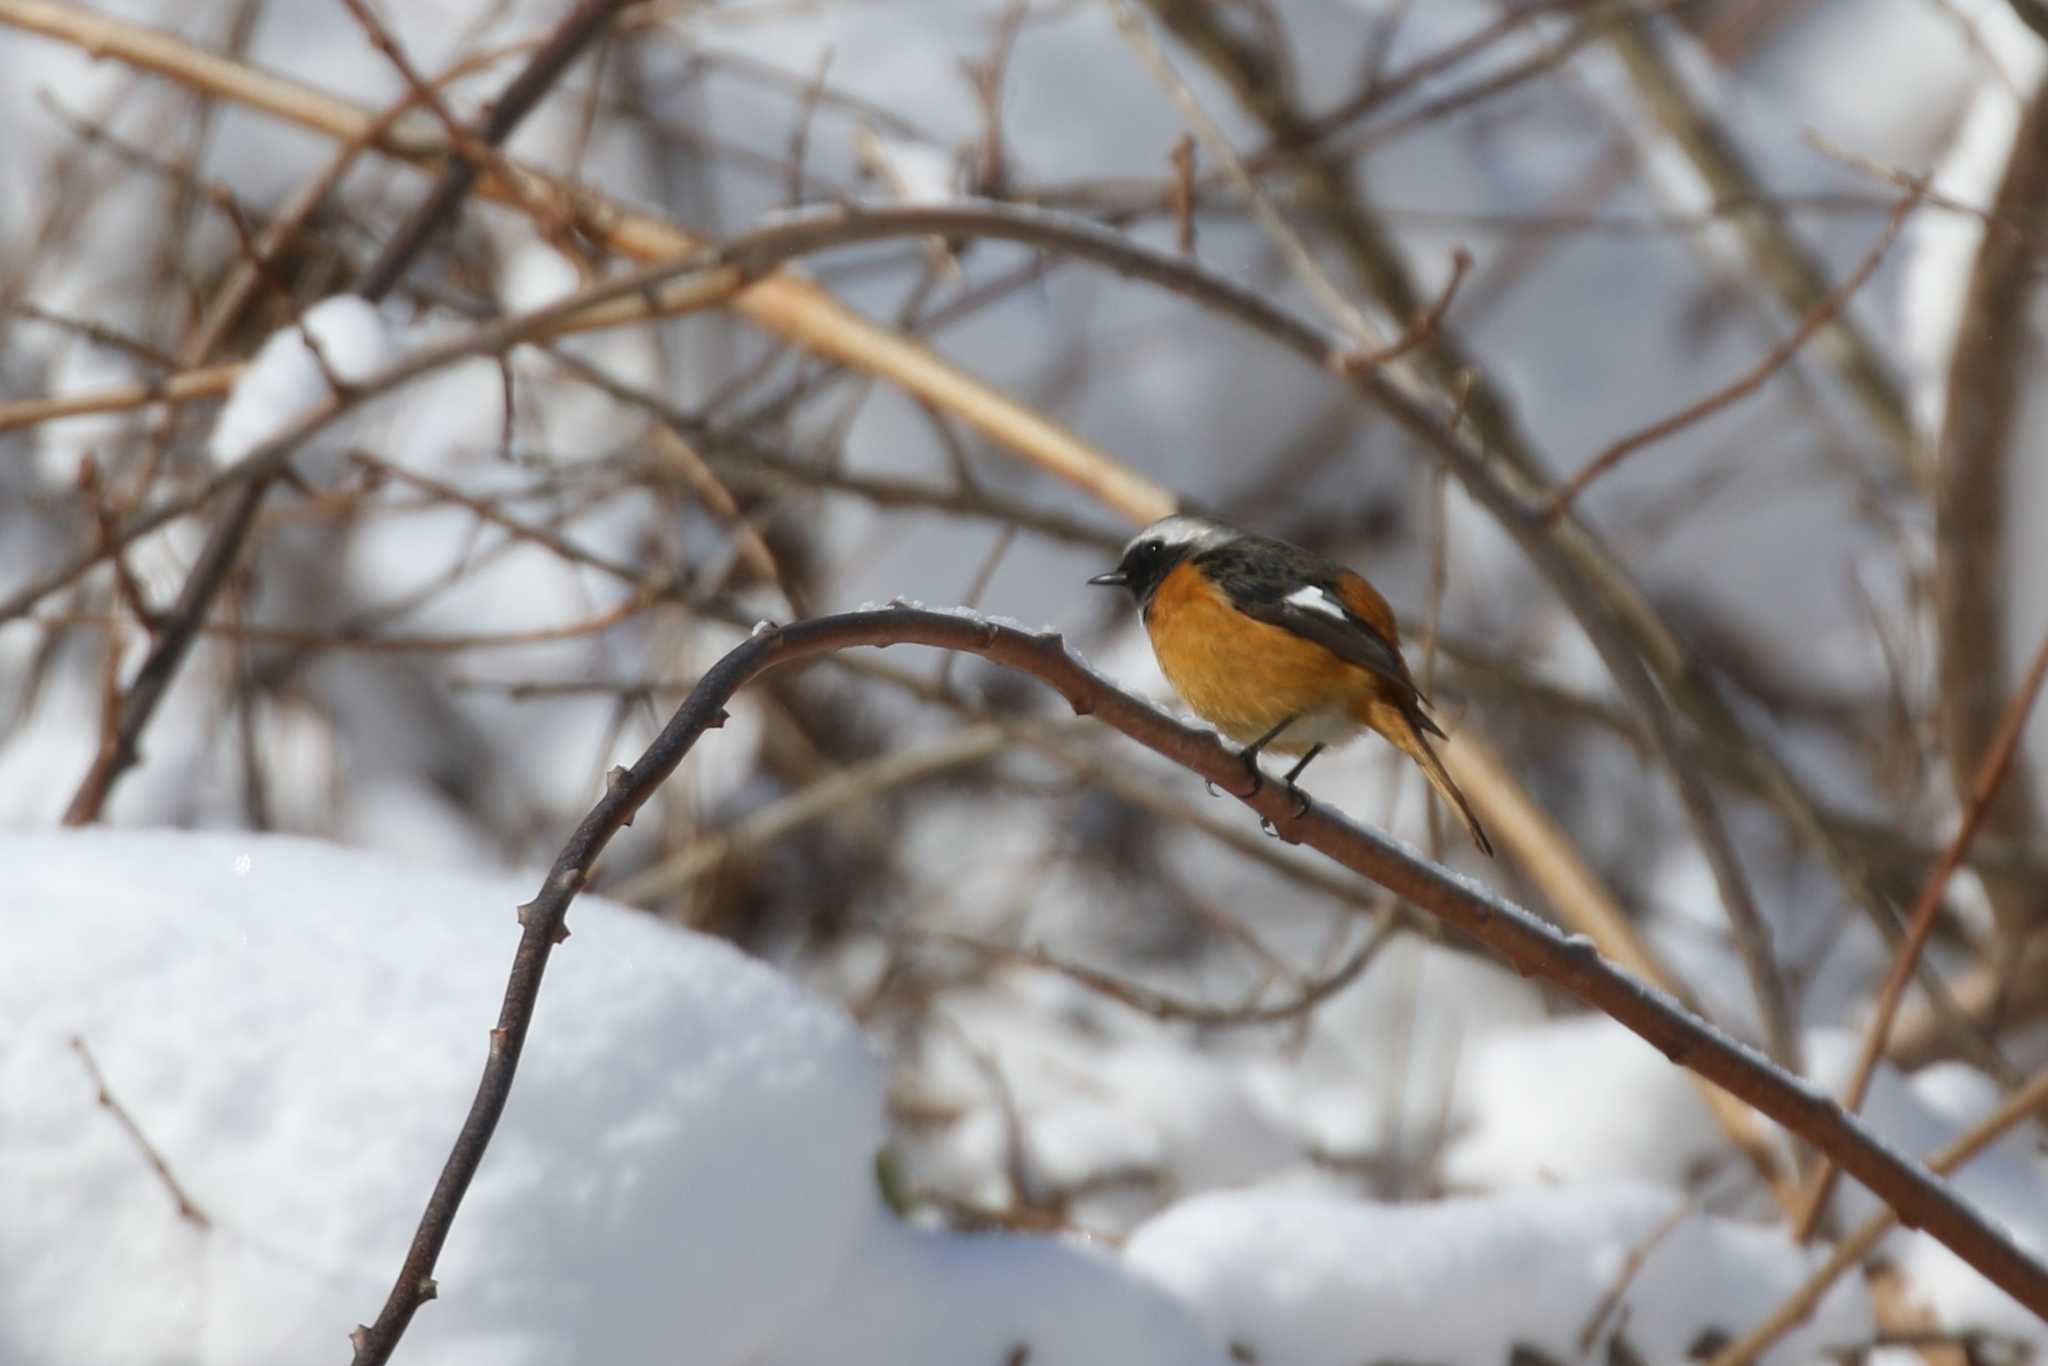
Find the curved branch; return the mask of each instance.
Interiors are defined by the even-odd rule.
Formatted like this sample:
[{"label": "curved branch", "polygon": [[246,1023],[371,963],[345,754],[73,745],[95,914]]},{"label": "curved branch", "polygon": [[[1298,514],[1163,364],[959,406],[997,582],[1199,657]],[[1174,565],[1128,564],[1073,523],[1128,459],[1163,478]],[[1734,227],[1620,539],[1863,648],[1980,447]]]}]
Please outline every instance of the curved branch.
[{"label": "curved branch", "polygon": [[[2021,113],[1991,207],[1994,221],[2015,225],[2017,232],[1984,231],[1974,260],[1948,363],[1938,445],[1933,619],[1940,634],[1936,712],[1959,807],[1970,807],[1971,765],[1992,747],[2021,647],[2009,638],[2009,624],[2020,617],[2013,600],[2026,592],[2023,574],[2014,574],[2015,549],[2039,533],[2015,512],[2014,467],[2037,453],[2022,414],[2038,381],[2040,346],[2028,342],[2039,291],[2043,236],[2048,229],[2048,82],[2034,92]],[[1987,884],[2000,937],[1999,995],[2014,985],[2011,970],[2025,960],[2024,941],[2040,924],[2037,889],[1997,880]],[[1988,813],[1988,830],[2009,839],[2034,834],[2043,776],[2024,760]]]},{"label": "curved branch", "polygon": [[[431,1197],[378,1323],[357,1330],[355,1366],[384,1362],[420,1304],[436,1294],[433,1272],[457,1211],[506,1106],[551,949],[567,937],[566,913],[605,846],[708,730],[723,724],[726,701],[762,674],[853,647],[915,644],[971,653],[1038,678],[1060,693],[1077,714],[1089,714],[1197,775],[1227,787],[1242,777],[1241,760],[1207,732],[1190,728],[1115,687],[1073,656],[1055,633],[1032,634],[967,615],[898,607],[831,616],[779,627],[765,622],[707,672],[632,768],[613,770],[605,793],[562,850],[537,897],[520,908],[521,937],[476,1096]],[[1584,938],[1562,934],[1528,912],[1321,805],[1302,811],[1279,785],[1268,783],[1243,801],[1272,824],[1282,839],[1312,848],[1486,944],[1524,974],[1539,976],[1620,1022],[1671,1059],[1734,1094],[1812,1142],[1879,1195],[1909,1225],[1921,1227],[2034,1312],[2048,1314],[2048,1270],[1924,1168],[1896,1154],[1836,1102],[1687,1012],[1669,997],[1613,966]]]}]

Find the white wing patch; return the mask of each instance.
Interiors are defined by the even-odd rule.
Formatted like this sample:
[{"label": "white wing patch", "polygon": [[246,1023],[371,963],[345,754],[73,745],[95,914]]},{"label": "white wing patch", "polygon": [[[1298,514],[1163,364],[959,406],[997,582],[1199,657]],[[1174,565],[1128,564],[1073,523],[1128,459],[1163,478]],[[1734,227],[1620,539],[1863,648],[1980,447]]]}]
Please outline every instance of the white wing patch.
[{"label": "white wing patch", "polygon": [[1324,589],[1312,585],[1302,587],[1287,595],[1285,601],[1294,607],[1324,615],[1341,622],[1350,622],[1350,615],[1342,603]]}]

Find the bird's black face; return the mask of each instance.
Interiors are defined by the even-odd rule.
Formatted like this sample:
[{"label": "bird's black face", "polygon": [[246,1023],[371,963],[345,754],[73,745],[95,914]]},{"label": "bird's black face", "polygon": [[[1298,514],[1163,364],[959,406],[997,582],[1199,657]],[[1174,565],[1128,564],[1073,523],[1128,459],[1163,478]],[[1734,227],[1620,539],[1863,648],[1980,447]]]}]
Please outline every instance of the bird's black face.
[{"label": "bird's black face", "polygon": [[1125,587],[1141,606],[1147,603],[1167,574],[1188,555],[1192,547],[1184,543],[1176,544],[1159,537],[1144,537],[1129,545],[1117,569],[1088,579],[1090,585]]}]

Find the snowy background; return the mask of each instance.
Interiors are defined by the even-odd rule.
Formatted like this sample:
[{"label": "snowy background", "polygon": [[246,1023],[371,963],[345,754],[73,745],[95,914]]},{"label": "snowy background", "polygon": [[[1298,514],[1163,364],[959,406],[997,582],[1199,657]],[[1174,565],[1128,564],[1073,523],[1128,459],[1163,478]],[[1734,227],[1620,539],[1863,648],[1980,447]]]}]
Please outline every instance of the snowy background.
[{"label": "snowy background", "polygon": [[[753,688],[609,850],[548,976],[524,1072],[401,1360],[757,1363],[1677,1360],[1706,1356],[1766,1318],[1875,1204],[1851,1185],[1809,1248],[1693,1081],[1631,1036],[1259,834],[1249,813],[988,666],[891,650]],[[1169,700],[1125,603],[1081,586],[1131,530],[1116,511],[900,390],[715,312],[449,365],[322,432],[269,497],[248,551],[93,830],[55,829],[212,518],[209,508],[0,620],[0,924],[0,1362],[238,1362],[337,1355],[381,1301],[474,1084],[526,898],[613,766],[639,755],[684,687],[750,624],[905,596],[1046,623],[1127,687]],[[1439,399],[1472,367],[1471,428],[1562,479],[1607,445],[1737,379],[1799,325],[1757,237],[1795,244],[1831,287],[1879,243],[1907,175],[1936,178],[1844,316],[1750,397],[1640,453],[1585,495],[1581,510],[1757,746],[1785,762],[1882,903],[1909,905],[1958,820],[1961,791],[2048,624],[2040,305],[1977,281],[1990,250],[2044,230],[1983,213],[2030,166],[2047,47],[2002,0],[1720,0],[1602,32],[1604,4],[1213,0],[1157,40],[1343,293],[1396,334],[1395,274],[1426,304],[1463,246],[1476,264],[1413,373]],[[359,161],[207,347],[198,326],[257,231],[335,156],[328,138],[18,27],[37,5],[0,4],[0,600],[91,549],[100,531],[196,487],[327,391],[295,316],[343,381],[569,291],[620,263],[511,209],[474,205],[381,308],[336,300],[428,183],[376,156]],[[1754,1043],[1764,1027],[1698,833],[1599,657],[1512,539],[1402,432],[1326,374],[1188,301],[1020,247],[904,240],[808,261],[812,278],[1186,498],[1345,557],[1392,600],[1451,732],[1487,746],[1507,778],[1467,782],[1490,820],[1519,789],[1709,1016]],[[740,233],[791,203],[973,193],[1078,212],[1171,250],[1178,112],[1102,4],[762,2],[639,9],[523,126],[511,151],[705,238]],[[1908,1152],[1940,1148],[2048,1059],[2048,938],[2037,923],[2048,728],[2034,727],[1928,954],[2002,1060],[1960,1052],[1910,995],[1865,1113]],[[1763,916],[1807,1075],[1840,1089],[1890,956],[1847,881],[1722,737],[1684,727],[1684,759],[1710,786]],[[2048,1329],[1920,1235],[1894,1234],[1770,1358],[2003,1359],[2048,1348]],[[343,5],[323,0],[98,5],[377,110],[406,88]],[[1320,759],[1310,790],[1580,929],[1523,835],[1490,864],[1434,829],[1415,773],[1375,741]],[[449,100],[473,114],[563,7],[428,0],[378,10],[421,71],[496,52]],[[1332,325],[1203,152],[1193,243],[1203,265]],[[93,393],[260,353],[264,384],[178,406],[18,421],[18,400]],[[2048,1182],[2025,1124],[1962,1174],[1960,1188],[2037,1250],[2048,1249]],[[1749,199],[1712,180],[1658,111],[1687,100],[1747,168]],[[1291,117],[1328,155],[1269,155]],[[1975,544],[1993,547],[1987,583],[1951,568]],[[1753,1142],[1769,1165],[1793,1154],[1767,1124]]]}]

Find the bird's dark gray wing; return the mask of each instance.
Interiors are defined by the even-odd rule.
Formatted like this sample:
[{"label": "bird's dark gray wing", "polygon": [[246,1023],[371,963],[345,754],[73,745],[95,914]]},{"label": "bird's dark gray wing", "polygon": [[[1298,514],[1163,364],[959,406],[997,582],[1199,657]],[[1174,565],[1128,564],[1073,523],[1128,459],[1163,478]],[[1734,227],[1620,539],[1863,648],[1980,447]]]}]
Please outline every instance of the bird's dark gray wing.
[{"label": "bird's dark gray wing", "polygon": [[1299,587],[1283,596],[1247,596],[1236,599],[1234,604],[1254,619],[1282,628],[1329,649],[1335,655],[1396,685],[1397,699],[1429,733],[1443,734],[1419,708],[1425,703],[1396,647],[1343,603],[1333,592],[1318,585]]}]

